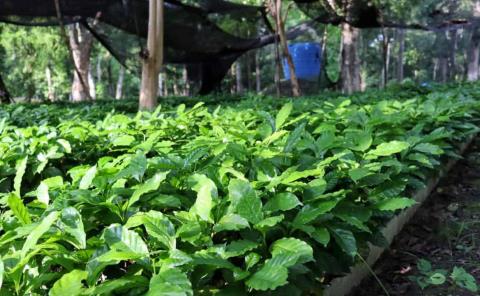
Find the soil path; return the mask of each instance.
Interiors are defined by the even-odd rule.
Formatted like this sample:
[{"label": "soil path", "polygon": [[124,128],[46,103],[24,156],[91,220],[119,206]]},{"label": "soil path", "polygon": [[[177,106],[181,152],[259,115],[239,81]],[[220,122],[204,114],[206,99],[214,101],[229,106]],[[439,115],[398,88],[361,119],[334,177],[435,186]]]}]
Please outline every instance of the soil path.
[{"label": "soil path", "polygon": [[[473,292],[461,286],[466,285],[468,281],[454,281],[451,276],[453,270],[457,266],[457,277],[462,268],[475,279],[476,285],[480,288],[480,142],[478,138],[472,145],[465,155],[442,181],[435,191],[428,200],[419,210],[412,220],[397,237],[391,246],[373,268],[376,274],[390,295],[402,295],[415,296],[419,295],[438,296],[461,296],[480,295],[480,290]],[[368,296],[387,295],[374,278],[370,276],[350,296]],[[428,287],[420,288],[421,283],[426,283]],[[445,279],[443,284],[431,284],[436,281],[441,283]],[[421,268],[426,270],[423,274]]]}]

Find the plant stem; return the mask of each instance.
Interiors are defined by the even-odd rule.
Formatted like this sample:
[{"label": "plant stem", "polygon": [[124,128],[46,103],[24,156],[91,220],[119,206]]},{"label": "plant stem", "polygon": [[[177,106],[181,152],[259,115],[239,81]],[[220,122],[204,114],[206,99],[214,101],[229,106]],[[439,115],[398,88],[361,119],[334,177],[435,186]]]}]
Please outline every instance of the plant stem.
[{"label": "plant stem", "polygon": [[378,283],[384,292],[386,296],[390,296],[390,295],[388,291],[381,281],[375,273],[370,266],[362,256],[357,252],[357,254],[356,254],[365,265],[369,271]]}]

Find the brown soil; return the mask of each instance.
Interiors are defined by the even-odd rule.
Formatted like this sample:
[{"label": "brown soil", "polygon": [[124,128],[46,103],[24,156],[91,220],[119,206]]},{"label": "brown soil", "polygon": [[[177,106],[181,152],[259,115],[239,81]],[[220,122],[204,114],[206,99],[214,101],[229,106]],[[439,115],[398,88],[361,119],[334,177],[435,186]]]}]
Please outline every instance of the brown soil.
[{"label": "brown soil", "polygon": [[[419,295],[440,296],[463,296],[480,295],[480,291],[474,293],[455,285],[449,276],[455,266],[463,268],[475,278],[480,288],[480,140],[476,139],[466,154],[440,183],[438,187],[425,204],[421,207],[412,220],[397,237],[391,246],[373,268],[374,271],[390,295],[402,295],[415,296]],[[448,271],[446,283],[437,286],[431,285],[423,289],[415,282],[415,278],[422,277],[416,265],[421,258],[430,261],[433,269],[443,269]],[[373,296],[386,294],[374,278],[370,277],[363,282],[350,296]]]}]

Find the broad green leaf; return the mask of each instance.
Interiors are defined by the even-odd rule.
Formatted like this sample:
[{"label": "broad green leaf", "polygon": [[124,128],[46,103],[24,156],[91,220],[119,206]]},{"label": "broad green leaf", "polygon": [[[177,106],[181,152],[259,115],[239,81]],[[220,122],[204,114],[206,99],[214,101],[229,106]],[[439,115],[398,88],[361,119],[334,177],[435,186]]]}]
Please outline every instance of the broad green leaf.
[{"label": "broad green leaf", "polygon": [[446,279],[445,275],[441,274],[443,273],[436,272],[432,274],[428,277],[429,282],[434,285],[441,285],[445,283]]},{"label": "broad green leaf", "polygon": [[176,235],[174,226],[167,217],[160,212],[154,211],[150,211],[146,214],[144,223],[147,233],[152,237],[156,239],[163,245],[169,249],[172,250],[176,248]]},{"label": "broad green leaf", "polygon": [[7,202],[9,207],[12,211],[17,219],[24,225],[30,224],[31,222],[30,216],[28,212],[28,210],[23,203],[22,199],[21,199],[14,193],[9,193]]},{"label": "broad green leaf", "polygon": [[50,198],[49,197],[49,188],[47,184],[43,182],[41,182],[37,189],[37,197],[40,202],[43,203],[48,206]]},{"label": "broad green leaf", "polygon": [[57,141],[64,149],[66,153],[71,153],[72,151],[72,149],[70,143],[66,140],[62,139],[58,139]]},{"label": "broad green leaf", "polygon": [[283,137],[284,135],[288,133],[288,132],[284,130],[280,130],[275,132],[263,140],[263,144],[267,145],[267,146],[279,139]]},{"label": "broad green leaf", "polygon": [[145,183],[141,184],[133,193],[128,202],[128,207],[132,206],[132,205],[138,201],[139,201],[140,197],[146,193],[148,193],[157,190],[162,182],[165,180],[169,172],[168,171],[166,172],[162,172],[155,174],[152,178],[148,179]]},{"label": "broad green leaf", "polygon": [[399,141],[395,140],[387,143],[383,143],[377,146],[375,149],[368,152],[368,155],[379,156],[389,156],[393,154],[399,153],[409,148],[410,144],[407,142]]},{"label": "broad green leaf", "polygon": [[462,267],[454,266],[454,268],[450,276],[450,277],[454,282],[457,285],[474,293],[478,292],[478,286],[476,281],[475,278]]},{"label": "broad green leaf", "polygon": [[419,259],[417,263],[417,268],[423,273],[428,273],[432,270],[432,266],[430,261],[423,259]]},{"label": "broad green leaf", "polygon": [[248,252],[253,250],[259,246],[259,243],[247,240],[241,240],[237,241],[234,241],[228,245],[226,249],[225,256],[227,258],[241,256]]},{"label": "broad green leaf", "polygon": [[296,171],[290,172],[287,174],[282,174],[281,179],[281,183],[287,185],[300,179],[311,177],[316,177],[318,178],[323,176],[324,174],[324,169],[322,168],[318,168],[314,169],[301,171]]},{"label": "broad green leaf", "polygon": [[56,176],[54,177],[48,178],[43,180],[42,183],[46,184],[47,185],[49,189],[55,189],[60,188],[64,185],[63,180],[64,179],[60,176]]},{"label": "broad green leaf", "polygon": [[294,105],[290,102],[289,102],[282,107],[278,113],[275,120],[275,129],[278,130],[281,128],[289,116],[292,110],[293,106]]},{"label": "broad green leaf", "polygon": [[202,251],[198,251],[192,256],[194,265],[208,265],[215,268],[216,269],[226,269],[233,270],[237,269],[237,267],[223,257],[223,253],[222,255],[218,254],[215,249],[215,253],[208,250],[200,250]]},{"label": "broad green leaf", "polygon": [[3,282],[5,268],[4,270],[4,264],[2,259],[0,256],[0,290],[1,290]]},{"label": "broad green leaf", "polygon": [[344,221],[350,225],[351,225],[362,231],[364,231],[370,233],[371,233],[371,230],[357,217],[351,215],[345,214],[336,214],[334,215]]},{"label": "broad green leaf", "polygon": [[354,181],[356,182],[361,179],[369,175],[370,174],[370,170],[368,168],[362,167],[358,167],[360,168],[355,168],[350,170],[349,173],[350,178]]},{"label": "broad green leaf", "polygon": [[269,217],[262,220],[256,224],[255,225],[254,227],[259,230],[263,232],[267,231],[267,230],[272,228],[279,223],[284,220],[284,215],[279,215],[277,216]]},{"label": "broad green leaf", "polygon": [[273,264],[271,264],[269,259],[263,266],[246,281],[246,285],[252,289],[261,291],[274,290],[278,288],[287,284],[288,274],[287,268]]},{"label": "broad green leaf", "polygon": [[88,276],[88,272],[81,270],[74,270],[64,275],[58,280],[54,284],[52,288],[49,293],[50,296],[63,296],[68,295],[75,296],[83,294],[85,289],[82,281],[86,280],[87,276]]},{"label": "broad green leaf", "polygon": [[190,281],[185,273],[178,269],[165,269],[156,274],[151,278],[148,293],[147,291],[146,296],[193,296],[193,292]]},{"label": "broad green leaf", "polygon": [[127,252],[114,250],[110,250],[105,253],[100,255],[101,256],[96,257],[96,260],[101,263],[105,263],[106,265],[110,265],[114,262],[133,260],[141,259],[142,258],[140,254],[133,252]]},{"label": "broad green leaf", "polygon": [[102,247],[94,251],[91,257],[86,265],[86,270],[88,273],[88,282],[91,287],[97,280],[99,275],[104,269],[106,267],[110,265],[117,265],[121,261],[138,260],[143,259],[144,255],[132,252],[126,251],[109,250],[107,246],[103,245]]},{"label": "broad green leaf", "polygon": [[41,236],[47,232],[53,224],[59,217],[59,212],[53,211],[47,215],[47,216],[40,220],[40,222],[32,231],[27,237],[23,245],[21,252],[21,257],[24,259],[28,251],[35,247],[37,243]]},{"label": "broad green leaf", "polygon": [[121,136],[116,138],[112,141],[112,145],[115,146],[130,146],[135,140],[136,139],[132,136],[128,135],[123,135]]},{"label": "broad green leaf", "polygon": [[375,208],[382,211],[394,211],[407,208],[412,206],[412,205],[416,204],[416,201],[412,199],[408,198],[389,198],[382,201],[381,201],[375,205]]},{"label": "broad green leaf", "polygon": [[204,221],[209,221],[207,222],[213,223],[212,213],[211,212],[215,204],[215,200],[217,199],[217,188],[214,182],[204,175],[197,174],[191,177],[191,181],[195,184],[192,189],[197,192],[197,198],[194,204],[190,210],[191,213],[194,213]]},{"label": "broad green leaf", "polygon": [[166,260],[162,260],[162,265],[166,268],[175,268],[177,267],[186,265],[193,261],[192,257],[185,253],[177,249],[173,249],[169,251],[169,256]]},{"label": "broad green leaf", "polygon": [[21,195],[21,183],[26,170],[28,159],[28,157],[23,157],[25,158],[19,159],[16,163],[16,172],[14,180],[14,189],[17,196],[20,197]]},{"label": "broad green leaf", "polygon": [[62,210],[60,220],[60,226],[64,232],[72,237],[74,239],[71,242],[76,248],[81,249],[86,249],[86,236],[82,219],[81,215],[74,207],[69,207]]},{"label": "broad green leaf", "polygon": [[348,230],[339,228],[333,228],[329,229],[331,230],[333,237],[335,241],[345,253],[353,257],[357,254],[357,243],[355,238],[352,232]]},{"label": "broad green leaf", "polygon": [[359,132],[354,132],[347,135],[347,139],[349,143],[348,148],[353,150],[356,151],[365,151],[370,148],[372,144],[373,138],[372,140],[372,135],[370,132],[362,131],[357,131]]},{"label": "broad green leaf", "polygon": [[406,157],[410,160],[416,161],[423,165],[424,166],[431,168],[433,168],[434,167],[430,159],[427,155],[420,153],[411,153]]},{"label": "broad green leaf", "polygon": [[326,228],[322,227],[320,228],[316,228],[315,231],[310,234],[312,238],[321,244],[325,247],[327,247],[327,246],[330,241],[330,234]]},{"label": "broad green leaf", "polygon": [[132,155],[129,162],[127,166],[116,175],[114,179],[116,180],[124,178],[132,177],[138,181],[140,182],[144,175],[147,167],[147,160],[144,154],[140,153],[135,154],[137,155]]},{"label": "broad green leaf", "polygon": [[91,186],[92,182],[96,175],[97,171],[97,165],[93,166],[89,169],[87,171],[83,177],[82,178],[79,185],[79,189],[87,189]]},{"label": "broad green leaf", "polygon": [[337,205],[338,201],[336,200],[329,201],[320,202],[315,205],[307,205],[303,207],[298,213],[294,219],[292,223],[294,227],[297,227],[308,224],[316,219],[321,215],[326,213],[330,211]]},{"label": "broad green leaf", "polygon": [[291,152],[296,145],[300,140],[302,135],[305,131],[304,131],[306,124],[307,123],[302,123],[299,125],[292,131],[287,139],[284,149],[284,152],[288,153]]},{"label": "broad green leaf", "polygon": [[304,190],[304,196],[303,201],[305,202],[308,200],[313,200],[318,199],[319,196],[323,195],[326,190],[327,186],[327,182],[322,178],[318,178],[313,180],[308,183]]},{"label": "broad green leaf", "polygon": [[115,291],[123,289],[128,289],[144,287],[148,287],[149,283],[148,279],[143,276],[137,275],[131,276],[122,276],[121,278],[110,280],[103,282],[97,286],[87,290],[84,294],[87,295],[116,295]]},{"label": "broad green leaf", "polygon": [[140,255],[146,257],[149,255],[148,247],[139,234],[122,226],[117,224],[113,224],[106,228],[103,235],[105,241],[109,246],[113,250],[124,252],[128,252]]},{"label": "broad green leaf", "polygon": [[249,227],[249,225],[248,221],[244,218],[236,214],[227,214],[220,219],[219,222],[214,225],[213,229],[215,232],[228,231],[237,231]]},{"label": "broad green leaf", "polygon": [[254,252],[251,252],[245,256],[245,259],[246,269],[249,270],[259,262],[260,262],[261,258],[262,257],[258,254]]},{"label": "broad green leaf", "polygon": [[271,252],[272,256],[272,261],[276,264],[287,268],[297,264],[302,264],[313,260],[313,251],[312,247],[305,242],[301,240],[294,238],[283,238],[278,240],[273,243]]},{"label": "broad green leaf", "polygon": [[238,179],[232,179],[229,184],[228,188],[230,203],[231,201],[231,207],[234,213],[236,213],[244,218],[248,221],[253,224],[260,222],[263,218],[262,206],[262,202],[249,182]]},{"label": "broad green leaf", "polygon": [[302,204],[294,194],[289,192],[284,192],[286,193],[281,193],[277,194],[271,199],[266,203],[264,209],[267,211],[287,211],[292,209]]},{"label": "broad green leaf", "polygon": [[422,143],[417,145],[416,145],[413,149],[420,152],[433,155],[440,155],[444,153],[444,151],[438,146],[433,144],[427,143]]}]

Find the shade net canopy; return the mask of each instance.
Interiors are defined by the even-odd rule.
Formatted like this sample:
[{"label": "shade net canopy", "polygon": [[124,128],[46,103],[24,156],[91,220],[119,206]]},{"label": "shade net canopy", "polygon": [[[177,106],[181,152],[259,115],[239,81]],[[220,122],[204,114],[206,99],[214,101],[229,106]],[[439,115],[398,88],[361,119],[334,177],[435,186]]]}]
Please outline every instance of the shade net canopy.
[{"label": "shade net canopy", "polygon": [[[200,93],[207,93],[213,90],[219,83],[235,60],[246,51],[260,47],[273,41],[273,37],[244,38],[236,36],[221,29],[214,20],[222,16],[227,16],[233,21],[239,20],[256,22],[262,19],[265,12],[262,7],[237,4],[219,0],[209,0],[193,1],[189,4],[175,0],[165,0],[165,59],[166,63],[188,64],[190,72],[200,83]],[[146,38],[148,27],[148,0],[59,0],[63,24],[67,24],[79,21],[89,28],[96,38],[120,60],[124,59],[122,50],[109,38],[113,28],[140,38]],[[0,21],[8,23],[23,25],[55,25],[59,24],[54,0],[0,0]],[[146,42],[139,40],[139,47]],[[91,20],[96,20],[93,26]]]},{"label": "shade net canopy", "polygon": [[[269,26],[264,7],[240,4],[222,0],[165,0],[165,63],[187,64],[192,80],[198,81],[201,94],[211,92],[221,81],[234,61],[245,52],[272,43],[276,38],[268,30]],[[359,0],[355,1],[319,0],[295,0],[297,6],[314,20],[321,23],[336,24],[348,22],[357,27],[366,28],[388,26],[402,26],[423,29],[439,28],[447,23],[449,26],[453,21],[446,22],[447,19],[465,23],[471,8],[467,5],[456,10],[465,15],[448,15],[451,10],[447,4],[459,1],[433,1],[431,6],[423,5],[422,10],[406,9],[415,6],[414,0],[396,1],[388,1],[395,4],[382,5],[382,1]],[[148,23],[148,0],[59,0],[62,22],[66,24],[77,22],[83,23],[105,47],[122,62],[127,54],[122,49],[122,44],[114,43],[112,34],[128,34],[138,41],[139,53],[147,35]],[[55,0],[0,0],[0,22],[4,22],[23,25],[59,25]],[[222,29],[217,21],[226,17],[232,22],[252,22],[263,28],[264,33],[256,37],[241,37]]]}]

